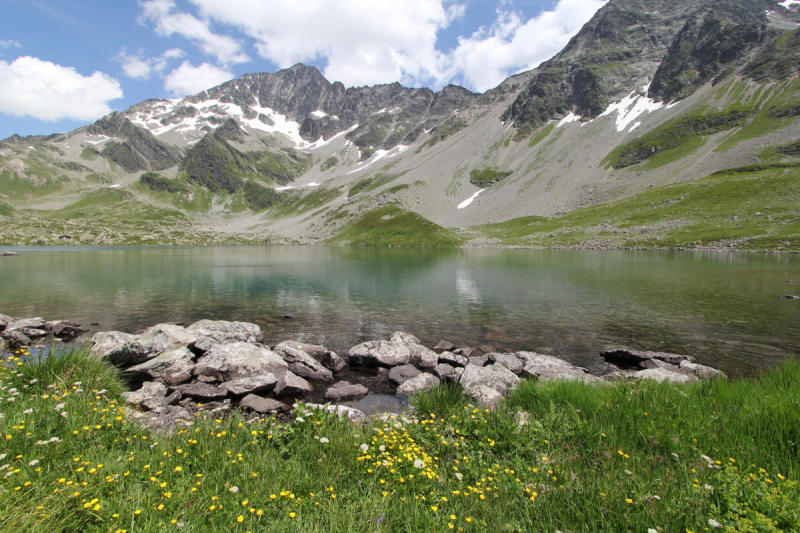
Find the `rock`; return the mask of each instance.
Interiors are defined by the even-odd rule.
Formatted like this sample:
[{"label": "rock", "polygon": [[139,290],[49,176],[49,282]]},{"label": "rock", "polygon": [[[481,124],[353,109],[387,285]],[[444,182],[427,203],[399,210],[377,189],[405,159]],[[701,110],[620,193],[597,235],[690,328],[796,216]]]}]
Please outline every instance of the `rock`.
[{"label": "rock", "polygon": [[279,412],[286,412],[289,410],[289,406],[275,400],[261,397],[254,394],[249,394],[242,399],[239,405],[242,407],[246,408],[261,414],[265,414]]},{"label": "rock", "polygon": [[398,344],[407,345],[419,345],[421,344],[419,339],[413,335],[405,332],[398,331],[391,335],[389,341]]},{"label": "rock", "polygon": [[452,350],[453,353],[467,357],[468,357],[473,353],[474,349],[470,347],[461,347],[463,348],[458,348],[454,350]]},{"label": "rock", "polygon": [[315,359],[305,352],[299,349],[294,348],[285,343],[280,343],[272,350],[280,356],[288,365],[289,370],[302,377],[316,380],[329,382],[333,381],[333,377],[332,372]]},{"label": "rock", "polygon": [[408,364],[392,368],[388,374],[388,380],[396,385],[400,385],[406,381],[421,374],[421,371],[412,365]]},{"label": "rock", "polygon": [[7,324],[13,322],[13,318],[10,317],[1,313],[0,314],[0,332],[1,332],[6,329]]},{"label": "rock", "polygon": [[7,342],[4,339],[0,338],[0,355],[4,354],[6,350],[7,346]]},{"label": "rock", "polygon": [[2,338],[8,341],[9,344],[13,346],[28,346],[32,343],[31,339],[19,330],[6,330],[2,332]]},{"label": "rock", "polygon": [[168,351],[150,360],[138,365],[129,368],[123,372],[123,376],[127,377],[138,378],[144,375],[151,380],[164,383],[168,385],[177,385],[185,382],[191,379],[195,365],[194,360],[194,354],[185,347],[181,347],[177,349]]},{"label": "rock", "polygon": [[224,412],[228,411],[230,409],[231,401],[230,399],[225,399],[221,401],[215,401],[204,403],[199,404],[198,408],[203,411],[207,411],[211,413]]},{"label": "rock", "polygon": [[705,380],[717,378],[726,378],[725,374],[714,368],[696,363],[692,363],[684,360],[679,363],[679,371],[696,377],[701,380]]},{"label": "rock", "polygon": [[223,383],[219,386],[228,390],[233,395],[238,396],[242,396],[253,393],[270,391],[275,388],[278,380],[273,374],[269,373],[258,375],[245,377]]},{"label": "rock", "polygon": [[433,370],[434,374],[441,380],[445,382],[453,382],[458,380],[460,376],[463,371],[463,367],[456,368],[448,364],[443,363],[437,365]]},{"label": "rock", "polygon": [[523,369],[523,362],[513,354],[507,353],[497,353],[493,352],[488,354],[487,355],[487,360],[489,364],[496,363],[500,363],[514,373],[518,375],[522,373]]},{"label": "rock", "polygon": [[201,320],[186,328],[189,332],[197,337],[209,337],[220,343],[246,342],[254,344],[258,342],[258,338],[261,334],[260,327],[255,324],[243,322],[214,321],[210,320]]},{"label": "rock", "polygon": [[368,389],[362,385],[358,384],[352,384],[347,381],[341,381],[336,383],[326,391],[325,399],[329,401],[336,401],[345,399],[362,397],[368,394]]},{"label": "rock", "polygon": [[469,363],[469,358],[463,355],[451,352],[445,351],[440,353],[438,357],[438,362],[441,364],[447,364],[452,366],[463,367],[467,366]]},{"label": "rock", "polygon": [[440,342],[432,349],[435,351],[451,351],[455,349],[455,345],[452,343],[448,341],[444,340],[440,340]]},{"label": "rock", "polygon": [[8,328],[0,334],[7,339],[15,333],[20,333],[26,337],[30,339],[34,339],[44,337],[47,335],[46,331],[42,329],[38,329],[25,327],[15,327],[13,328]]},{"label": "rock", "polygon": [[468,392],[465,390],[466,393],[471,396],[483,406],[492,409],[496,407],[503,398],[503,394],[491,387],[484,385],[477,385],[477,386],[470,388]]},{"label": "rock", "polygon": [[167,388],[164,384],[155,382],[145,382],[139,390],[130,392],[126,392],[121,395],[125,400],[127,404],[136,405],[142,405],[145,401],[149,405],[166,405]]},{"label": "rock", "polygon": [[542,381],[546,381],[554,379],[573,380],[592,381],[597,380],[584,369],[574,366],[568,362],[552,356],[540,354],[533,352],[518,352],[514,354],[523,364],[523,369],[522,373],[523,377],[537,378]]},{"label": "rock", "polygon": [[45,330],[46,323],[40,316],[35,318],[13,320],[6,324],[6,330],[29,328],[41,330]]},{"label": "rock", "polygon": [[158,356],[157,346],[150,342],[142,342],[139,340],[134,340],[123,344],[107,352],[105,359],[115,366],[124,368],[143,363]]},{"label": "rock", "polygon": [[255,375],[270,373],[280,380],[288,370],[288,365],[280,356],[265,348],[246,342],[236,342],[231,344],[216,344],[198,360],[193,373],[200,381],[213,380],[224,382]]},{"label": "rock", "polygon": [[283,376],[279,380],[275,387],[274,392],[276,397],[282,397],[299,396],[313,391],[313,386],[302,378],[287,370]]},{"label": "rock", "polygon": [[420,374],[407,380],[400,385],[398,389],[398,393],[409,395],[415,394],[419,392],[427,392],[440,385],[440,379],[435,376],[425,373],[420,373]]},{"label": "rock", "polygon": [[290,346],[295,349],[300,350],[308,354],[313,357],[320,357],[327,351],[325,347],[320,345],[308,344],[290,340],[281,342],[281,344]]},{"label": "rock", "polygon": [[92,351],[97,354],[99,358],[106,359],[111,351],[120,347],[123,345],[136,339],[135,335],[114,331],[94,333],[91,340]]},{"label": "rock", "polygon": [[346,367],[346,362],[333,351],[325,351],[322,355],[320,361],[323,366],[336,373],[340,372],[342,370]]},{"label": "rock", "polygon": [[210,337],[198,337],[196,341],[191,345],[189,346],[192,351],[199,356],[203,355],[212,348],[215,344],[219,344],[216,340]]},{"label": "rock", "polygon": [[660,368],[652,368],[629,373],[628,372],[628,377],[634,379],[647,379],[659,382],[680,383],[689,383],[697,381],[697,378],[693,376]]},{"label": "rock", "polygon": [[350,360],[350,365],[355,365],[369,367],[392,367],[409,363],[410,359],[410,352],[407,347],[387,341],[369,341],[356,346],[349,350]]},{"label": "rock", "polygon": [[178,391],[174,391],[167,395],[165,399],[165,403],[169,405],[175,405],[179,404],[182,399],[182,394]]},{"label": "rock", "polygon": [[194,335],[185,328],[181,326],[169,324],[158,324],[147,329],[139,338],[144,342],[151,342],[155,347],[155,351],[161,353],[194,344],[197,339],[196,335]]},{"label": "rock", "polygon": [[[482,355],[480,356],[475,356],[469,357],[469,364],[472,364],[476,366],[485,366],[489,360],[488,355]],[[491,353],[490,351],[486,353]]]},{"label": "rock", "polygon": [[691,362],[695,362],[694,357],[663,352],[656,352],[636,350],[622,346],[607,346],[599,353],[607,362],[625,366],[638,366],[643,369],[645,367],[641,364],[645,361],[655,359],[663,361],[670,364],[677,365],[684,360]]},{"label": "rock", "polygon": [[478,367],[474,365],[467,365],[464,370],[459,380],[463,387],[465,392],[469,394],[479,386],[484,385],[502,394],[506,393],[510,390],[516,388],[521,379],[501,364],[496,363],[483,367]]},{"label": "rock", "polygon": [[494,346],[490,345],[479,345],[479,350],[485,354],[491,353],[496,351]]},{"label": "rock", "polygon": [[412,335],[404,332],[395,332],[390,338],[390,342],[406,347],[409,350],[410,358],[409,362],[420,361],[421,368],[433,368],[437,363],[436,354],[424,346],[420,344],[419,339]]},{"label": "rock", "polygon": [[179,391],[183,396],[201,400],[220,400],[226,398],[228,390],[224,388],[211,385],[204,383],[191,383],[173,387],[173,389]]},{"label": "rock", "polygon": [[419,351],[419,363],[420,368],[427,369],[431,369],[435,367],[438,363],[438,354],[432,350],[429,349],[423,346],[419,347],[423,349]]},{"label": "rock", "polygon": [[89,331],[88,329],[82,327],[81,324],[74,322],[61,321],[52,326],[52,331],[55,337],[60,338],[68,338],[77,337]]},{"label": "rock", "polygon": [[0,256],[18,256],[19,254],[11,250],[6,250],[2,252],[0,252]]},{"label": "rock", "polygon": [[351,422],[357,422],[365,420],[366,416],[362,411],[347,406],[335,405],[323,405],[310,403],[303,406],[309,409],[320,410],[325,410],[331,413],[336,413],[340,419],[346,415]]},{"label": "rock", "polygon": [[783,295],[779,297],[782,299],[800,299],[800,296],[790,295]]}]

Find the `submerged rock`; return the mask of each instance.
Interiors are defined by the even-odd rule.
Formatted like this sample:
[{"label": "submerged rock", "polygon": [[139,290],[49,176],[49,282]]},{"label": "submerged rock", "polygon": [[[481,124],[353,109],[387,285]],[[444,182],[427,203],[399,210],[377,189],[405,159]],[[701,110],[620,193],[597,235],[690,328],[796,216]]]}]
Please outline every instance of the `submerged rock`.
[{"label": "submerged rock", "polygon": [[448,341],[444,340],[440,340],[440,342],[432,349],[435,351],[451,351],[455,349],[455,345],[452,343]]},{"label": "submerged rock", "polygon": [[341,381],[336,383],[326,391],[325,400],[334,401],[361,397],[368,394],[369,390],[362,385],[356,384],[352,384],[347,381]]},{"label": "submerged rock", "polygon": [[388,380],[396,385],[400,385],[406,381],[421,374],[420,370],[410,364],[394,367],[388,372]]}]

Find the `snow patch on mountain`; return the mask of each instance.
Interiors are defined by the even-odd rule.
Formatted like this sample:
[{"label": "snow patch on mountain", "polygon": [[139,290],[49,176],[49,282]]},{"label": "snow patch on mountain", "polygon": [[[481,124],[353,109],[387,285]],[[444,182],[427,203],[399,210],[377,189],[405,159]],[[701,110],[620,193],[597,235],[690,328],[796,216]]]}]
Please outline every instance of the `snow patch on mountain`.
[{"label": "snow patch on mountain", "polygon": [[460,203],[457,207],[457,209],[461,209],[465,208],[471,204],[476,197],[486,190],[482,189],[476,192],[469,198]]},{"label": "snow patch on mountain", "polygon": [[569,123],[580,120],[581,116],[577,115],[572,112],[571,112],[558,123],[557,128]]},{"label": "snow patch on mountain", "polygon": [[392,158],[406,151],[411,146],[398,145],[389,150],[384,150],[380,149],[375,152],[372,157],[352,171],[346,174],[349,175],[364,170],[379,160]]},{"label": "snow patch on mountain", "polygon": [[319,148],[331,143],[337,139],[344,136],[358,128],[360,124],[355,124],[350,128],[339,133],[326,140],[322,137],[317,141],[306,146],[303,148],[310,150]]},{"label": "snow patch on mountain", "polygon": [[617,112],[616,127],[618,132],[622,132],[641,115],[645,112],[651,113],[660,109],[665,106],[663,102],[656,102],[651,98],[639,95],[635,95],[637,91],[633,91],[629,95],[618,102],[611,103],[608,107],[598,118],[609,115],[615,111]]}]

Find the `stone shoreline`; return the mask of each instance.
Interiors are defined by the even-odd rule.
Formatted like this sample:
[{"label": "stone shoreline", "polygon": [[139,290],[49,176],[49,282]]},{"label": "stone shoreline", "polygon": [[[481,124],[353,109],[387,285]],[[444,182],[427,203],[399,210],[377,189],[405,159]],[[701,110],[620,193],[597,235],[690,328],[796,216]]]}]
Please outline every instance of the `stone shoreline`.
[{"label": "stone shoreline", "polygon": [[[365,386],[335,378],[348,366],[371,369],[397,388],[395,394],[407,396],[450,382],[460,383],[464,393],[486,407],[493,407],[523,379],[578,381],[599,384],[623,380],[647,379],[662,382],[687,383],[724,376],[720,371],[697,363],[692,356],[638,350],[617,346],[606,347],[599,352],[613,371],[599,377],[556,357],[527,351],[504,353],[490,351],[481,355],[473,348],[457,348],[445,339],[429,349],[410,333],[396,332],[387,340],[368,341],[352,347],[344,357],[322,346],[288,340],[273,346],[265,344],[260,327],[253,323],[201,320],[186,327],[174,324],[158,324],[136,334],[111,331],[95,333],[88,342],[97,358],[115,366],[132,390],[124,394],[127,403],[137,408],[133,415],[146,425],[169,431],[189,423],[200,412],[221,413],[237,407],[260,415],[289,412],[293,403],[316,390],[325,389],[325,400],[332,403],[361,398],[371,392]],[[0,337],[12,347],[26,346],[34,339],[50,334],[66,340],[76,338],[88,330],[73,322],[47,322],[40,318],[16,319],[0,314]],[[352,408],[337,405],[338,413],[353,420],[365,419],[365,414]]]}]

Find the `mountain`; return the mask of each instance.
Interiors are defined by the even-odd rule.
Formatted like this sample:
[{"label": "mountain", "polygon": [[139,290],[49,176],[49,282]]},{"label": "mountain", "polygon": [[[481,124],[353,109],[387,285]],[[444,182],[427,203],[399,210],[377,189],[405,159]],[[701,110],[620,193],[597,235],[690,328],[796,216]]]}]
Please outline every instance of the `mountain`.
[{"label": "mountain", "polygon": [[313,242],[409,245],[484,245],[679,248],[797,249],[800,244],[796,209],[800,126],[800,4],[770,0],[609,0],[555,57],[481,95],[451,84],[438,92],[394,84],[350,88],[328,81],[316,68],[299,65],[278,72],[249,74],[181,100],[147,100],[67,134],[10,138],[0,141],[0,244],[63,242],[130,243]]}]

